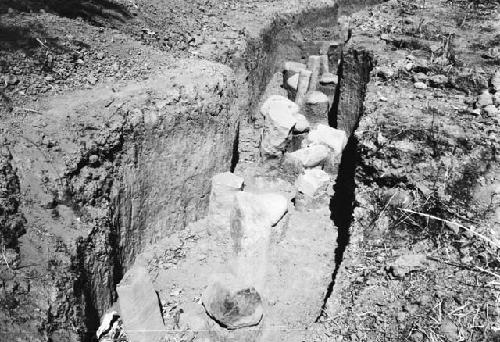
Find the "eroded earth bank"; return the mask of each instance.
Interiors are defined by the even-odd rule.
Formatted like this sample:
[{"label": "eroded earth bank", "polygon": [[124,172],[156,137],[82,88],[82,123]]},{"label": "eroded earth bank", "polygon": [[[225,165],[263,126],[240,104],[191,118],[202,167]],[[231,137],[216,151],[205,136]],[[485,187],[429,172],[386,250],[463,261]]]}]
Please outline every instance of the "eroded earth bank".
[{"label": "eroded earth bank", "polygon": [[497,159],[500,94],[500,19],[497,3],[442,2],[294,1],[97,2],[62,4],[31,1],[12,2],[0,5],[0,68],[4,83],[2,90],[0,223],[2,227],[1,341],[387,341],[495,341],[500,330],[498,299],[499,184]]}]

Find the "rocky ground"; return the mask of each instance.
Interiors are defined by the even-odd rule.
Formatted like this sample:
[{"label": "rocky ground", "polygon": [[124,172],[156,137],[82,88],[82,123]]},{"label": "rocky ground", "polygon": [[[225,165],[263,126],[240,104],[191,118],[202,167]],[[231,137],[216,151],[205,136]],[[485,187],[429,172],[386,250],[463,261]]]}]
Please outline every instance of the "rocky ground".
[{"label": "rocky ground", "polygon": [[[204,288],[220,291],[208,277],[214,273],[261,274],[263,270],[249,266],[245,258],[229,261],[235,239],[229,222],[215,224],[220,207],[205,214],[211,175],[232,168],[246,185],[237,191],[258,195],[272,190],[285,198],[287,207],[270,253],[272,274],[258,290],[264,295],[263,303],[275,308],[262,330],[267,340],[344,341],[500,341],[500,208],[500,173],[498,162],[500,107],[500,6],[496,1],[395,0],[372,7],[370,2],[341,3],[338,25],[314,20],[314,9],[332,4],[327,1],[67,1],[8,0],[0,3],[0,92],[1,98],[0,213],[2,256],[0,306],[0,339],[72,341],[94,339],[95,331],[85,334],[81,327],[98,326],[100,322],[82,322],[82,317],[103,318],[116,298],[113,281],[119,282],[126,268],[131,269],[118,288],[118,295],[125,299],[128,287],[154,296],[151,302],[135,303],[153,309],[160,299],[162,314],[148,328],[168,326],[170,341],[254,340],[253,329],[234,335],[207,317],[201,296]],[[286,60],[304,63],[324,42],[346,38],[346,26],[352,33],[348,45],[355,59],[362,55],[373,63],[362,116],[335,168],[321,161],[321,170],[338,178],[318,202],[301,205],[295,182],[299,172],[289,160],[277,165],[275,157],[260,160],[260,152],[273,155],[278,145],[260,138],[270,134],[257,105],[276,94],[291,96],[282,88],[281,67]],[[276,63],[261,74],[244,74],[267,55],[249,56],[249,50],[258,51],[261,30],[283,12],[289,21],[303,11],[313,11],[311,25],[274,40],[264,34]],[[123,314],[109,314],[100,340],[126,340],[121,319],[130,319]],[[188,135],[162,135],[155,125],[158,119],[166,127],[182,127]],[[292,143],[277,150],[295,153],[304,138],[299,130]],[[192,129],[196,113],[220,113]],[[75,304],[69,297],[104,299],[99,303]],[[171,174],[164,180],[161,169],[186,169],[186,175]],[[262,96],[243,95],[242,89],[261,87]],[[237,113],[241,116],[237,146],[233,147]],[[163,122],[162,111],[179,113],[177,119]],[[155,188],[176,189],[171,196],[156,193]],[[200,156],[201,163],[191,163],[180,155]],[[306,274],[312,270],[329,278],[316,280]],[[231,98],[240,93],[239,107],[231,108]],[[349,79],[347,63],[338,78]],[[261,302],[251,290],[245,300]],[[350,123],[336,122],[342,128],[351,133]],[[144,249],[135,266],[127,263]],[[295,291],[279,291],[295,281]],[[100,274],[94,282],[87,281],[88,273]],[[124,253],[114,257],[115,241]],[[121,257],[120,267],[91,266],[113,264]],[[167,152],[173,145],[180,149],[178,155]],[[153,281],[134,282],[144,277],[145,271]],[[239,164],[234,159],[233,148],[239,149]],[[324,197],[335,192],[329,207]],[[182,141],[194,142],[192,147],[184,149]],[[303,257],[300,262],[288,265],[288,260]],[[99,288],[110,288],[107,297]],[[241,114],[241,106],[253,107]],[[201,154],[214,156],[210,162]],[[215,143],[219,148],[203,149]],[[169,209],[164,213],[154,205]]]}]

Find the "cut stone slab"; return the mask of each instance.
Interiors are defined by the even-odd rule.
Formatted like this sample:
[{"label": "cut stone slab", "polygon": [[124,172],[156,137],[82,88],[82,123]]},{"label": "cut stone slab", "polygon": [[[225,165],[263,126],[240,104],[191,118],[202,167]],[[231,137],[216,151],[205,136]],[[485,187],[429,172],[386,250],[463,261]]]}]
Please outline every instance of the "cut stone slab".
[{"label": "cut stone slab", "polygon": [[141,262],[137,262],[126,274],[116,289],[119,297],[120,315],[122,317],[124,329],[130,342],[158,342],[165,334],[165,330],[157,294],[154,289],[146,267],[141,264]]},{"label": "cut stone slab", "polygon": [[202,297],[202,301],[208,315],[220,324],[229,329],[238,329],[258,325],[262,319],[263,315],[263,309],[261,296],[253,287],[243,285],[237,278],[230,274],[222,274],[216,276],[210,285],[204,291]]},{"label": "cut stone slab", "polygon": [[289,72],[294,73],[292,74],[298,73],[302,70],[307,68],[307,66],[305,64],[297,62],[290,61],[286,61],[283,65],[283,68],[284,72]]},{"label": "cut stone slab", "polygon": [[296,73],[287,80],[287,83],[288,87],[296,91],[298,87],[299,75],[300,74]]},{"label": "cut stone slab", "polygon": [[212,179],[212,184],[209,203],[209,216],[211,217],[211,221],[216,225],[220,225],[229,227],[229,218],[232,206],[234,202],[234,197],[236,193],[243,190],[244,179],[230,172],[226,172],[215,175]]},{"label": "cut stone slab", "polygon": [[331,178],[329,174],[322,170],[318,169],[312,169],[310,170],[305,170],[305,173],[299,176],[296,182],[296,186],[298,191],[310,197],[316,196],[320,190],[324,189],[326,185],[330,182]]},{"label": "cut stone slab", "polygon": [[261,112],[265,119],[264,135],[261,147],[263,154],[276,156],[282,153],[286,146],[286,140],[291,130],[295,125],[297,121],[296,115],[298,114],[299,110],[298,105],[286,98],[280,95],[273,95],[265,101],[261,108]]},{"label": "cut stone slab", "polygon": [[233,240],[235,251],[238,253],[244,250],[252,248],[256,245],[263,241],[268,241],[271,233],[271,227],[275,225],[286,213],[288,209],[288,202],[286,198],[279,194],[254,194],[247,192],[236,193],[233,208],[231,214],[231,236]]},{"label": "cut stone slab", "polygon": [[308,90],[311,91],[315,91],[318,85],[320,72],[321,64],[321,56],[317,55],[311,55],[308,60],[307,67],[307,69],[311,71],[311,75]]},{"label": "cut stone slab", "polygon": [[308,120],[312,123],[324,123],[328,122],[329,100],[327,95],[319,91],[311,91],[306,94],[305,100],[305,104],[304,113]]},{"label": "cut stone slab", "polygon": [[319,124],[314,130],[310,131],[307,139],[314,145],[324,145],[333,150],[335,155],[340,155],[345,147],[347,143],[347,136],[344,130],[340,130],[323,124]]},{"label": "cut stone slab", "polygon": [[328,156],[330,152],[329,148],[324,145],[314,145],[307,147],[303,148],[291,153],[287,153],[287,158],[293,159],[298,161],[303,167],[308,168],[314,167],[322,163]]},{"label": "cut stone slab", "polygon": [[263,289],[267,263],[267,254],[273,231],[272,226],[276,225],[286,213],[288,209],[288,201],[284,196],[277,194],[254,194],[246,192],[236,193],[233,209],[231,213],[231,220],[230,233],[233,243],[233,248],[236,255],[235,264],[237,276],[245,282],[259,289]]},{"label": "cut stone slab", "polygon": [[[260,292],[265,302],[274,304],[266,306],[265,321],[266,327],[262,341],[311,341],[310,336],[296,336],[312,325],[320,314],[327,289],[332,279],[332,271],[335,267],[335,251],[337,244],[337,230],[330,219],[330,212],[327,205],[324,209],[301,212],[294,211],[290,213],[285,235],[279,244],[273,244],[269,254],[269,266],[266,281],[266,287],[265,291]],[[286,326],[286,331],[280,327]]]},{"label": "cut stone slab", "polygon": [[305,70],[301,70],[299,74],[297,90],[295,98],[295,102],[298,106],[302,106],[305,100],[305,97],[308,90],[312,74],[313,73],[309,70],[303,69]]}]

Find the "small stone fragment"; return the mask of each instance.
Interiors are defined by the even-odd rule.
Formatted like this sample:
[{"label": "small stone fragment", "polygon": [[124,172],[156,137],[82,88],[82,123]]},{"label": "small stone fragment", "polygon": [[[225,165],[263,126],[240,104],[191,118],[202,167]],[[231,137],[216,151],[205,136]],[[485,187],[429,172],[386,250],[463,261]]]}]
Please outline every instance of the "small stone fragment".
[{"label": "small stone fragment", "polygon": [[415,82],[414,85],[415,88],[420,89],[427,89],[427,85],[425,83],[421,82]]},{"label": "small stone fragment", "polygon": [[431,77],[430,76],[429,81],[431,86],[434,87],[444,87],[448,82],[448,77],[444,75],[435,75]]},{"label": "small stone fragment", "polygon": [[484,89],[478,97],[477,102],[477,106],[480,107],[485,107],[493,104],[493,100],[491,95],[487,89]]},{"label": "small stone fragment", "polygon": [[113,311],[106,313],[103,318],[101,324],[98,329],[96,333],[96,335],[98,339],[105,334],[110,330],[115,319],[119,317],[118,313],[116,311]]},{"label": "small stone fragment", "polygon": [[487,115],[490,117],[497,117],[499,114],[500,116],[500,110],[497,108],[492,104],[484,107],[483,109],[486,115]]},{"label": "small stone fragment", "polygon": [[325,73],[321,76],[320,80],[320,84],[325,85],[338,84],[338,76],[331,73]]},{"label": "small stone fragment", "polygon": [[297,90],[299,78],[299,74],[297,73],[296,73],[287,80],[287,86],[294,90]]},{"label": "small stone fragment", "polygon": [[294,127],[294,132],[297,133],[302,133],[308,130],[309,130],[310,126],[309,122],[304,115],[300,114],[298,114],[296,115],[297,121]]},{"label": "small stone fragment", "polygon": [[414,82],[420,82],[424,83],[427,82],[428,78],[429,77],[425,74],[420,72],[419,73],[415,73],[412,78]]},{"label": "small stone fragment", "polygon": [[202,297],[202,302],[208,315],[220,324],[225,327],[233,330],[258,325],[262,319],[263,315],[263,309],[261,296],[253,287],[244,285],[235,277],[229,274],[217,275],[218,279],[214,280],[204,291]]}]

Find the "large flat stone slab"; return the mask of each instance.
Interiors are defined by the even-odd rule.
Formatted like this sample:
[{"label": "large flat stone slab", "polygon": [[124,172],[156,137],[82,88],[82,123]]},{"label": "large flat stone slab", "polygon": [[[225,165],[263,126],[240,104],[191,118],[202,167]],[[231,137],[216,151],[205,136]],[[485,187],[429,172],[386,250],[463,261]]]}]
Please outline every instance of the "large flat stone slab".
[{"label": "large flat stone slab", "polygon": [[154,289],[147,270],[144,266],[136,264],[133,268],[129,270],[117,288],[117,292],[119,297],[120,312],[123,320],[124,328],[130,342],[158,342],[165,334],[165,330],[159,304],[158,297]]}]

